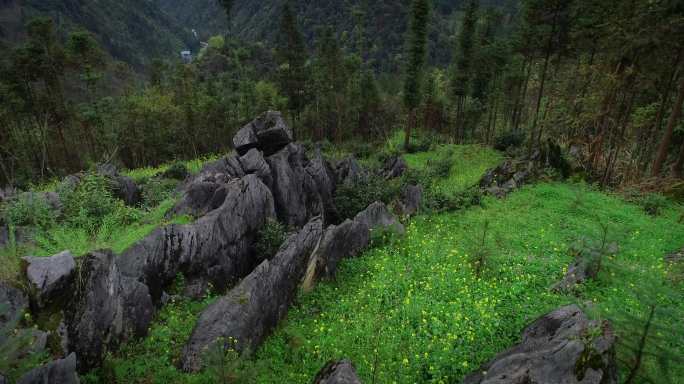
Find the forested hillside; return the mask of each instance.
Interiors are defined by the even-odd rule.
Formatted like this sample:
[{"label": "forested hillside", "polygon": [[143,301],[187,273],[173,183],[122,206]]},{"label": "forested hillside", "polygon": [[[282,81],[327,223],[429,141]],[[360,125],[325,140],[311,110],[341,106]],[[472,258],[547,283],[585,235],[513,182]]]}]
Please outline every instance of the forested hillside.
[{"label": "forested hillside", "polygon": [[[349,52],[358,49],[363,51],[364,56],[373,59],[376,65],[383,70],[398,70],[401,65],[410,1],[406,0],[382,0],[374,1],[364,0],[342,1],[299,1],[291,1],[305,40],[310,48],[315,47],[315,42],[325,28],[332,27],[341,43]],[[276,42],[278,33],[277,24],[281,17],[283,5],[288,1],[282,0],[259,1],[251,0],[238,0],[233,2],[231,22],[222,17],[223,10],[216,0],[187,1],[171,0],[158,0],[161,8],[177,18],[182,24],[189,28],[195,28],[204,37],[219,34],[229,30],[230,34],[242,40],[253,41]],[[430,25],[430,62],[436,65],[446,65],[450,59],[458,19],[454,16],[462,9],[463,0],[438,0],[433,3],[434,10],[433,21]],[[482,6],[495,6],[511,13],[516,7],[516,2],[507,0],[488,0],[482,2]]]},{"label": "forested hillside", "polygon": [[0,31],[0,39],[11,45],[19,43],[26,35],[25,23],[36,17],[43,16],[53,18],[58,35],[66,36],[70,32],[81,29],[88,31],[94,35],[102,47],[115,59],[129,64],[137,70],[142,70],[155,58],[168,58],[178,54],[182,49],[199,47],[199,43],[190,30],[183,27],[156,6],[153,2],[128,0],[106,1],[52,0],[3,0],[0,4],[0,20],[5,20]]}]

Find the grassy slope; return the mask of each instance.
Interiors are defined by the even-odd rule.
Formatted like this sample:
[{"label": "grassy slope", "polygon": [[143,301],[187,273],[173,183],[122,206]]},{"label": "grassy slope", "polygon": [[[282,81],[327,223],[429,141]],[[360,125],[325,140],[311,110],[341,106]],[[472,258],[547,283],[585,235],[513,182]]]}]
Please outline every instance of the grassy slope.
[{"label": "grassy slope", "polygon": [[[582,186],[561,184],[542,184],[527,188],[502,201],[487,199],[484,207],[462,213],[417,218],[409,225],[407,236],[395,244],[369,251],[364,257],[344,262],[335,282],[322,284],[312,294],[301,297],[300,303],[291,311],[287,322],[257,354],[258,383],[307,382],[328,359],[347,357],[355,362],[363,381],[384,383],[447,382],[458,380],[495,354],[516,342],[522,328],[534,318],[562,304],[592,300],[607,315],[627,305],[643,310],[627,288],[627,281],[604,274],[600,284],[590,285],[580,298],[551,294],[547,288],[558,280],[571,259],[566,252],[569,243],[582,236],[600,236],[599,220],[610,223],[610,238],[620,242],[622,249],[618,258],[640,267],[627,280],[638,285],[640,273],[663,273],[662,255],[684,243],[684,225],[677,224],[673,210],[660,218],[650,218],[639,208]],[[481,279],[474,277],[468,256],[478,249],[477,241],[487,220],[491,223],[485,244],[491,256]]]},{"label": "grassy slope", "polygon": [[[684,225],[678,224],[676,208],[670,207],[658,218],[647,216],[641,208],[582,185],[564,184],[539,184],[515,193],[505,200],[486,199],[483,207],[461,212],[415,218],[408,227],[407,236],[366,252],[363,257],[343,262],[336,281],[320,284],[312,293],[301,296],[284,323],[251,360],[230,364],[228,371],[236,370],[260,383],[307,383],[328,359],[347,357],[354,361],[364,382],[390,383],[439,382],[457,381],[480,364],[517,341],[521,329],[535,317],[564,303],[593,301],[605,317],[627,305],[640,312],[644,310],[629,289],[631,285],[640,286],[642,274],[663,274],[662,255],[684,243]],[[181,301],[167,306],[160,311],[146,339],[127,346],[110,358],[103,369],[84,378],[85,383],[123,382],[130,383],[214,383],[217,379],[210,371],[190,376],[177,371],[175,364],[200,312],[212,299],[201,302]],[[618,241],[622,247],[617,259],[631,263],[636,269],[616,277],[607,267],[597,284],[589,284],[579,298],[552,294],[547,288],[560,278],[571,258],[567,253],[568,244],[581,237],[601,237],[600,223],[609,223],[609,240]],[[449,177],[436,183],[455,193],[476,182],[484,170],[500,160],[498,155],[481,147],[454,147],[456,163]],[[469,256],[478,250],[486,220],[490,225],[484,245],[490,256],[482,278],[474,277]],[[411,167],[424,167],[428,159],[439,154],[435,152],[407,155],[407,161]],[[153,170],[133,171],[132,177],[147,177]],[[681,300],[677,311],[684,311]]]}]

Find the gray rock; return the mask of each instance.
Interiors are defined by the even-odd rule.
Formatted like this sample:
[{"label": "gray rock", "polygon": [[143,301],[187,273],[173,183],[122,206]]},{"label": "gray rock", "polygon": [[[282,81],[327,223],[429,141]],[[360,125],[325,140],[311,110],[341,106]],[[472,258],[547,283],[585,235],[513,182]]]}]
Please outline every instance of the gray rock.
[{"label": "gray rock", "polygon": [[358,214],[357,215],[354,220],[364,224],[372,230],[382,230],[391,231],[400,234],[405,234],[405,228],[389,210],[383,202],[375,202],[366,209]]},{"label": "gray rock", "polygon": [[267,156],[271,155],[292,142],[293,138],[293,133],[283,118],[280,112],[274,111],[268,111],[257,118],[238,131],[233,139],[233,143],[235,148],[239,154],[243,155],[253,148],[258,148]]},{"label": "gray rock", "polygon": [[245,172],[240,161],[240,158],[235,155],[230,155],[204,165],[201,171],[195,176],[187,180],[180,189],[182,193],[181,199],[171,211],[171,215],[180,215],[187,214],[197,217],[202,216],[216,209],[222,205],[227,195],[226,185],[230,182],[245,176]]},{"label": "gray rock", "polygon": [[50,257],[24,257],[23,259],[27,264],[26,273],[30,287],[34,300],[38,307],[44,307],[51,299],[64,293],[64,291],[70,289],[69,285],[73,279],[74,272],[76,267],[74,257],[68,250]]},{"label": "gray rock", "polygon": [[326,364],[317,375],[313,382],[315,384],[362,384],[351,361],[346,359],[339,361],[331,361]]},{"label": "gray rock", "polygon": [[423,198],[423,187],[419,185],[409,185],[403,190],[402,197],[397,206],[400,214],[403,216],[413,216],[418,213],[421,207]]},{"label": "gray rock", "polygon": [[337,270],[338,265],[342,259],[358,256],[370,243],[370,230],[366,224],[355,220],[348,220],[337,226],[331,225],[325,232],[320,244],[312,257],[306,272],[303,284],[303,288],[308,291],[316,284],[314,283],[322,278],[330,278],[334,276]]},{"label": "gray rock", "polygon": [[288,238],[274,258],[263,262],[248,276],[225,296],[219,299],[202,312],[182,355],[182,368],[187,371],[196,371],[201,368],[203,355],[211,348],[218,346],[229,347],[241,352],[254,351],[286,315],[290,305],[296,296],[298,285],[304,273],[307,263],[318,244],[322,235],[322,220],[318,218],[310,222],[298,233]]},{"label": "gray rock", "polygon": [[144,336],[152,319],[154,308],[147,286],[133,279],[122,275],[115,261],[115,255],[109,251],[104,252],[95,252],[84,256],[81,267],[82,285],[78,286],[73,299],[66,311],[65,316],[69,343],[68,350],[77,353],[79,361],[79,369],[86,370],[99,366],[106,351],[115,351],[120,343],[130,339]]},{"label": "gray rock", "polygon": [[8,378],[7,380],[1,373],[0,376],[0,384],[9,384]]},{"label": "gray rock", "polygon": [[323,203],[324,209],[324,222],[326,223],[337,222],[338,214],[334,201],[334,196],[336,189],[336,180],[334,172],[331,166],[323,157],[319,149],[306,167],[307,171],[314,180],[319,194]]},{"label": "gray rock", "polygon": [[[590,321],[578,306],[572,305],[557,310],[539,318],[523,331],[521,343],[498,355],[475,372],[465,378],[464,384],[550,383],[565,384],[617,384],[617,373],[615,357],[615,338],[609,324]],[[593,337],[594,329],[600,331]]]},{"label": "gray rock", "polygon": [[272,189],[277,214],[280,221],[290,226],[301,227],[313,217],[323,214],[324,210],[322,198],[318,191],[318,187],[315,180],[306,170],[308,161],[302,147],[294,144],[290,144],[277,153],[266,158],[273,174],[273,184]]},{"label": "gray rock", "polygon": [[79,384],[80,382],[76,369],[77,361],[75,353],[72,353],[64,359],[56,360],[30,371],[19,379],[17,384]]},{"label": "gray rock", "polygon": [[387,160],[383,169],[383,176],[388,179],[402,177],[408,169],[408,165],[402,156],[394,156]]},{"label": "gray rock", "polygon": [[367,179],[368,175],[366,171],[359,165],[355,158],[349,157],[337,163],[335,170],[337,184],[352,185],[363,182]]},{"label": "gray rock", "polygon": [[270,167],[263,156],[262,152],[256,149],[252,149],[240,158],[240,162],[245,173],[248,174],[254,174],[261,179],[264,184],[270,187],[272,184],[273,180]]},{"label": "gray rock", "polygon": [[275,218],[274,202],[271,192],[255,175],[248,175],[241,179],[235,180],[226,185],[226,196],[221,206],[191,224],[183,225],[170,225],[156,230],[147,237],[122,253],[117,262],[123,274],[136,279],[148,286],[155,302],[159,302],[164,289],[180,272],[190,281],[200,278],[212,283],[216,289],[221,290],[230,287],[253,270],[260,261],[254,253],[253,247],[258,232],[269,218]]},{"label": "gray rock", "polygon": [[120,175],[116,166],[110,163],[106,163],[102,164],[99,164],[96,169],[98,174],[110,180],[114,196],[124,201],[125,205],[133,206],[141,202],[142,195],[142,191],[130,177]]},{"label": "gray rock", "polygon": [[574,262],[570,264],[566,273],[562,279],[552,287],[553,291],[565,293],[571,293],[580,285],[591,279],[596,279],[601,267],[603,259],[605,256],[618,254],[619,246],[615,243],[608,244],[604,247],[592,247],[587,245],[586,241],[582,240],[570,247],[570,251],[574,256]]},{"label": "gray rock", "polygon": [[27,296],[20,290],[11,286],[4,282],[0,282],[0,328],[4,328],[8,326],[14,326],[21,318],[23,314],[28,308],[29,302]]},{"label": "gray rock", "polygon": [[534,175],[534,162],[526,160],[521,160],[517,161],[511,160],[506,160],[497,167],[486,172],[480,181],[480,187],[486,193],[502,199],[511,192],[525,184],[530,182]]},{"label": "gray rock", "polygon": [[20,340],[23,342],[21,346],[16,352],[19,359],[24,358],[32,354],[44,352],[47,345],[48,337],[48,333],[42,331],[35,328],[27,328],[16,330],[16,340]]}]

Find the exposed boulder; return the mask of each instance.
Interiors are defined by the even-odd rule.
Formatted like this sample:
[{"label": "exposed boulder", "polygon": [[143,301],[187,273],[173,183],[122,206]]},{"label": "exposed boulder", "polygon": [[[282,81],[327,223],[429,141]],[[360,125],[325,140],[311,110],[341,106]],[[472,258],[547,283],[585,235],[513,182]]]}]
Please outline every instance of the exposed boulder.
[{"label": "exposed boulder", "polygon": [[523,331],[521,343],[498,355],[475,372],[465,378],[464,384],[548,383],[569,384],[617,384],[617,373],[614,348],[615,344],[615,337],[609,324],[590,321],[578,306],[572,305],[563,307],[536,320]]},{"label": "exposed boulder", "polygon": [[351,361],[346,359],[339,361],[329,361],[318,373],[313,382],[315,384],[361,384],[361,382],[357,375],[355,367]]},{"label": "exposed boulder", "polygon": [[69,289],[70,282],[72,282],[76,264],[73,256],[68,250],[50,257],[24,257],[23,260],[27,263],[26,274],[35,303],[38,307],[42,307],[57,295],[63,294],[65,289]]},{"label": "exposed boulder", "polygon": [[403,190],[401,199],[397,203],[397,210],[401,216],[413,216],[418,213],[421,207],[423,198],[423,187],[419,185],[409,185]]},{"label": "exposed boulder", "polygon": [[311,218],[324,213],[323,202],[316,181],[305,169],[309,162],[303,149],[300,145],[290,144],[275,154],[269,156],[267,160],[273,174],[273,184],[272,189],[277,214],[280,221],[291,226],[300,227],[307,223]]},{"label": "exposed boulder", "polygon": [[9,325],[15,324],[22,316],[24,312],[28,309],[29,302],[27,296],[20,290],[11,286],[4,282],[0,282],[0,328],[3,328]]},{"label": "exposed boulder", "polygon": [[229,155],[215,161],[205,164],[197,175],[188,179],[181,189],[183,193],[181,198],[171,212],[173,214],[188,214],[197,217],[202,216],[222,205],[226,196],[226,184],[234,180],[245,176],[245,172],[240,161],[240,158],[235,155]]},{"label": "exposed boulder", "polygon": [[134,279],[121,275],[113,253],[108,252],[95,252],[84,256],[80,267],[82,284],[77,286],[73,299],[66,311],[65,316],[69,342],[68,349],[78,355],[80,369],[84,371],[99,366],[105,352],[115,350],[120,343],[134,337],[141,337],[145,335],[152,318],[154,307],[147,286]]},{"label": "exposed boulder", "polygon": [[312,176],[314,180],[323,203],[325,215],[324,214],[324,221],[328,223],[337,221],[338,213],[334,201],[334,196],[336,189],[336,181],[335,174],[331,166],[323,157],[318,149],[306,168],[307,172]]},{"label": "exposed boulder", "polygon": [[500,198],[504,197],[530,180],[534,173],[534,161],[521,161],[507,160],[495,168],[487,171],[480,181],[480,188],[486,193]]},{"label": "exposed boulder", "polygon": [[357,215],[354,220],[365,225],[372,230],[382,230],[394,232],[400,234],[405,234],[405,228],[389,210],[383,202],[375,202],[366,209],[358,214]]},{"label": "exposed boulder", "polygon": [[0,187],[0,204],[8,200],[17,194],[17,191],[14,187],[8,186],[4,187]]},{"label": "exposed boulder", "polygon": [[382,173],[385,178],[390,179],[400,177],[408,170],[408,166],[406,162],[402,156],[393,156],[387,160],[383,168]]},{"label": "exposed boulder", "polygon": [[244,155],[240,157],[240,162],[245,173],[248,174],[254,174],[261,179],[264,184],[270,187],[273,181],[271,170],[264,157],[262,152],[256,149],[251,149]]},{"label": "exposed boulder", "polygon": [[78,384],[80,381],[76,371],[77,359],[75,354],[71,353],[70,355],[63,359],[53,361],[40,367],[33,369],[27,373],[18,380],[17,384]]},{"label": "exposed boulder", "polygon": [[133,206],[141,202],[142,195],[141,190],[133,180],[129,177],[120,175],[116,166],[110,163],[105,163],[97,166],[97,173],[105,177],[110,180],[114,196],[124,201],[125,205]]},{"label": "exposed boulder", "polygon": [[280,112],[274,111],[268,111],[257,118],[238,131],[233,140],[234,147],[240,155],[244,155],[251,149],[256,148],[262,150],[266,156],[271,155],[292,142],[293,138],[293,133],[285,121]]},{"label": "exposed boulder", "polygon": [[254,252],[253,246],[258,232],[269,218],[275,218],[274,202],[271,192],[255,175],[248,175],[241,179],[232,181],[226,185],[226,196],[221,206],[191,224],[183,225],[170,225],[153,231],[150,235],[122,253],[117,262],[124,275],[134,278],[148,286],[156,303],[160,300],[164,289],[180,272],[190,281],[205,280],[212,283],[219,290],[228,288],[252,271],[259,261]]},{"label": "exposed boulder", "polygon": [[562,280],[555,284],[551,289],[557,292],[569,293],[588,280],[596,278],[600,270],[604,256],[617,254],[618,250],[617,244],[611,243],[604,247],[588,247],[583,240],[571,247],[570,252],[574,257],[573,263],[569,265],[568,269]]},{"label": "exposed boulder", "polygon": [[313,220],[286,241],[273,259],[263,261],[256,269],[225,296],[219,299],[202,312],[190,338],[183,351],[182,358],[182,367],[188,371],[196,371],[201,368],[203,355],[211,348],[220,343],[241,352],[248,350],[254,351],[269,333],[286,315],[290,305],[296,296],[298,286],[310,257],[317,247],[322,235],[322,220],[318,218]]},{"label": "exposed boulder", "polygon": [[338,162],[335,168],[335,172],[337,184],[352,185],[363,182],[367,179],[368,175],[366,171],[359,165],[356,159],[352,157],[349,157]]},{"label": "exposed boulder", "polygon": [[327,228],[317,249],[314,253],[311,259],[305,275],[303,286],[304,290],[310,290],[319,279],[333,277],[341,260],[359,255],[370,244],[370,229],[366,224],[355,220],[347,220],[338,226],[332,225]]}]

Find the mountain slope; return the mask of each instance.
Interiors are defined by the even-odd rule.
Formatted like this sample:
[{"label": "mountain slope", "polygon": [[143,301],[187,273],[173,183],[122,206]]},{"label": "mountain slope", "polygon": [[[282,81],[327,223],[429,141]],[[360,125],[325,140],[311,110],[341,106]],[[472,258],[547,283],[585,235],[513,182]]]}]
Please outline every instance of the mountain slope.
[{"label": "mountain slope", "polygon": [[72,30],[83,29],[90,31],[113,58],[128,63],[136,69],[142,69],[152,58],[176,56],[180,50],[199,44],[190,31],[179,25],[176,20],[160,10],[156,3],[145,0],[117,0],[97,1],[75,0],[1,0],[0,5],[0,38],[10,45],[20,42],[23,32],[23,27],[29,19],[39,16],[48,16],[53,19],[60,33],[65,34]]},{"label": "mountain slope", "polygon": [[[298,15],[300,27],[310,47],[313,47],[317,29],[324,27],[331,26],[348,48],[354,45],[355,26],[361,22],[365,30],[365,35],[371,46],[370,56],[377,61],[380,66],[393,68],[397,66],[403,50],[410,0],[345,0],[322,0],[318,1],[294,0],[293,4]],[[287,0],[236,0],[232,12],[232,19],[229,32],[234,36],[251,41],[273,41],[278,33],[281,9]],[[228,29],[225,14],[216,0],[198,0],[190,2],[183,0],[158,0],[159,7],[176,19],[187,28],[195,28],[202,39],[215,34],[223,33]],[[430,25],[430,59],[433,64],[443,64],[448,62],[453,45],[453,36],[456,30],[456,19],[455,14],[461,7],[463,0],[434,0],[433,5],[432,21]],[[488,0],[482,2],[483,6],[502,6],[511,7],[516,1],[506,0]]]}]

